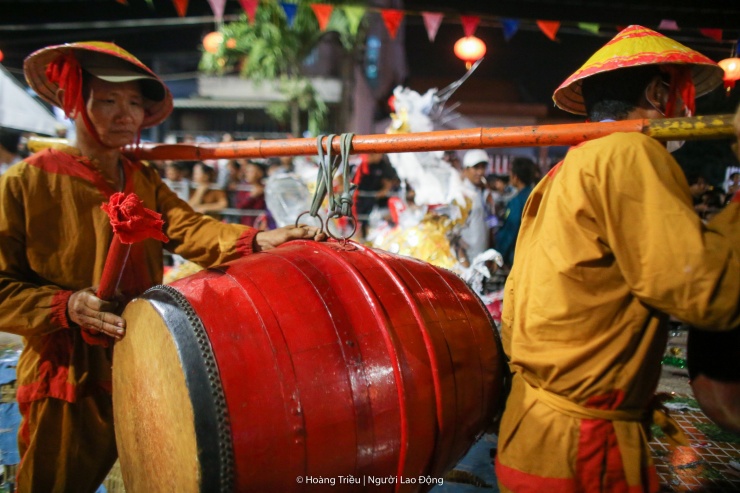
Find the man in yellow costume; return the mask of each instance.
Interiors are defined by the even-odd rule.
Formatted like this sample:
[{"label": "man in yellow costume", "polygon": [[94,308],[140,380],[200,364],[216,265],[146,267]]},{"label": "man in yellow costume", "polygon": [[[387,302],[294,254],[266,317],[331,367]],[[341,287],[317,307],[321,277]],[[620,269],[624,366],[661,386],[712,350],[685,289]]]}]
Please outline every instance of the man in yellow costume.
[{"label": "man in yellow costume", "polygon": [[[500,427],[496,471],[501,491],[532,492],[658,492],[659,486],[648,446],[653,396],[659,380],[661,360],[667,340],[666,323],[670,315],[701,328],[726,331],[740,324],[740,195],[707,226],[693,211],[690,192],[683,172],[662,143],[640,133],[618,133],[578,145],[536,186],[525,207],[512,270],[505,287],[502,339],[514,378]],[[721,82],[722,70],[708,58],[662,35],[639,26],[629,26],[609,42],[558,88],[553,96],[557,106],[595,121],[682,116],[694,110],[694,97],[710,91]]]},{"label": "man in yellow costume", "polygon": [[[271,248],[293,238],[321,238],[315,227],[287,227],[265,232],[239,225],[228,225],[197,213],[164,184],[155,169],[121,154],[122,147],[137,142],[142,128],[154,126],[164,121],[173,109],[172,95],[158,76],[128,52],[111,43],[89,42],[53,46],[37,51],[26,59],[24,68],[27,81],[40,96],[75,119],[77,142],[73,148],[43,150],[14,165],[0,179],[0,330],[24,336],[24,347],[17,366],[17,399],[22,416],[19,438],[20,460],[16,490],[23,493],[95,492],[117,458],[112,418],[111,375],[112,342],[125,336],[125,320],[118,315],[124,304],[102,301],[92,286],[99,283],[113,234],[109,218],[100,206],[118,192],[133,194],[164,219],[164,233],[170,239],[165,248],[205,267]],[[147,239],[132,245],[118,286],[125,302],[153,285],[162,283],[163,243],[158,239]]]}]

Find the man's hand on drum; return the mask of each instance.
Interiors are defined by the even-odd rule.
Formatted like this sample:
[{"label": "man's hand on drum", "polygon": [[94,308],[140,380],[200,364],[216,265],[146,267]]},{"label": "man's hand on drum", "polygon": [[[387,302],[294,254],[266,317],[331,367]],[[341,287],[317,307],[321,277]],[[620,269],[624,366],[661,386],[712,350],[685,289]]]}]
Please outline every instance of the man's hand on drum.
[{"label": "man's hand on drum", "polygon": [[95,288],[86,288],[71,295],[68,301],[67,308],[68,316],[71,321],[83,328],[110,336],[117,340],[123,339],[125,331],[125,320],[116,314],[120,304],[118,301],[105,301],[97,297]]},{"label": "man's hand on drum", "polygon": [[326,240],[326,234],[317,227],[306,225],[300,225],[296,226],[287,226],[271,230],[258,232],[255,236],[253,247],[253,252],[265,251],[276,247],[285,242],[298,239],[321,241]]}]

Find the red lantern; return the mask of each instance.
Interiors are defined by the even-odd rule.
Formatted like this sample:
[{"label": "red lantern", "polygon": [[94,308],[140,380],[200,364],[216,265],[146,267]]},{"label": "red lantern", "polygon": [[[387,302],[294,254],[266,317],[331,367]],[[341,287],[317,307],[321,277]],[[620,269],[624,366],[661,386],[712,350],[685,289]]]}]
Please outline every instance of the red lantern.
[{"label": "red lantern", "polygon": [[474,62],[482,58],[486,52],[486,45],[482,40],[474,36],[466,36],[457,41],[454,46],[454,51],[455,55],[466,63],[466,68],[470,68]]},{"label": "red lantern", "polygon": [[736,81],[740,79],[740,58],[736,57],[729,58],[719,61],[718,64],[725,72],[724,78],[724,83],[725,87],[729,90],[734,87]]},{"label": "red lantern", "polygon": [[223,35],[219,32],[211,32],[204,37],[203,42],[203,46],[206,52],[213,54],[217,53],[220,47],[223,42]]},{"label": "red lantern", "polygon": [[4,55],[1,49],[0,51],[0,62],[4,59]]}]

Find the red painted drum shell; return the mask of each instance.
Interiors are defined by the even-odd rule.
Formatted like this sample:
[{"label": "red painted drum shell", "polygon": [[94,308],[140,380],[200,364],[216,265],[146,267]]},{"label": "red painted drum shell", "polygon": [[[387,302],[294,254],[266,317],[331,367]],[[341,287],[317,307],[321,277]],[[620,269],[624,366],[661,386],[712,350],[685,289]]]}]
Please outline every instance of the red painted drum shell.
[{"label": "red painted drum shell", "polygon": [[[145,294],[171,329],[187,375],[201,376],[188,385],[196,414],[196,433],[199,451],[208,449],[212,467],[222,472],[202,479],[227,485],[235,491],[303,491],[297,477],[440,477],[458,461],[494,417],[503,384],[503,360],[497,333],[487,310],[466,284],[454,273],[414,259],[368,248],[354,243],[293,241],[268,252],[255,254],[151,290]],[[386,491],[423,491],[424,485],[403,485],[398,482]],[[356,485],[336,485],[341,490],[356,491]]]}]

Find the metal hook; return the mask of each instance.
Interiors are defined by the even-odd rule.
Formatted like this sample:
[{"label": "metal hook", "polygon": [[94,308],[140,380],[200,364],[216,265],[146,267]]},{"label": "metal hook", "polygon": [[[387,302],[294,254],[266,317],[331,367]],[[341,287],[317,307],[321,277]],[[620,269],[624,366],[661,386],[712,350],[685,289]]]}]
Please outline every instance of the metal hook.
[{"label": "metal hook", "polygon": [[[353,237],[357,230],[357,221],[354,217],[350,215],[344,216],[341,214],[336,212],[332,212],[327,216],[326,223],[326,234],[332,238],[344,244],[348,239]],[[329,219],[336,218],[346,217],[351,220],[353,227],[351,233],[347,236],[342,236],[338,237],[331,232],[328,226]]]},{"label": "metal hook", "polygon": [[[328,229],[325,225],[325,221],[321,217],[319,214],[312,214],[308,210],[301,213],[296,219],[294,227],[299,227],[299,220],[303,215],[308,214],[312,217],[317,218],[320,223],[320,228],[319,233],[325,233],[329,234]],[[328,222],[328,217],[327,220]]]}]

